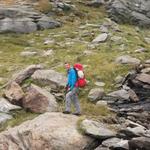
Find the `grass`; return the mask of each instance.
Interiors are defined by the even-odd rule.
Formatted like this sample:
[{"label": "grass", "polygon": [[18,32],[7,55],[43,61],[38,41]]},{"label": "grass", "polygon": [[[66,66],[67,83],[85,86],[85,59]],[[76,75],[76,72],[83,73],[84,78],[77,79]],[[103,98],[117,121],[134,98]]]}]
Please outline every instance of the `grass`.
[{"label": "grass", "polygon": [[[122,36],[122,42],[125,46],[125,50],[120,50],[121,45],[111,41],[110,39],[105,43],[100,44],[94,48],[89,48],[89,43],[100,33],[99,28],[92,26],[85,26],[87,24],[94,24],[98,25],[106,21],[107,14],[105,12],[104,8],[94,8],[88,7],[78,3],[78,1],[71,1],[76,7],[77,9],[72,20],[67,19],[72,15],[69,11],[67,15],[63,14],[62,16],[55,16],[59,21],[63,22],[63,26],[61,28],[39,31],[29,34],[0,34],[0,77],[5,78],[4,82],[0,83],[0,87],[6,82],[7,82],[14,73],[32,64],[44,64],[45,68],[55,67],[57,71],[65,73],[65,71],[62,65],[65,61],[69,61],[72,64],[79,62],[86,65],[85,70],[86,78],[90,81],[88,86],[81,93],[80,97],[80,101],[84,116],[98,117],[97,116],[101,117],[109,115],[110,113],[107,108],[103,107],[98,107],[94,104],[89,102],[87,98],[88,93],[90,89],[96,87],[94,83],[99,79],[106,83],[105,88],[106,93],[115,89],[114,82],[115,77],[119,75],[123,76],[130,70],[134,68],[134,66],[124,65],[119,65],[115,63],[116,57],[127,54],[140,59],[144,61],[149,58],[150,54],[150,45],[145,43],[144,38],[150,35],[150,31],[147,29],[141,29],[138,33],[134,26],[128,25],[118,25],[122,32],[114,32],[110,29],[112,36]],[[22,122],[35,116],[35,114],[22,112],[18,112],[18,116],[14,119],[8,122],[9,126],[13,126]],[[20,56],[21,51],[26,51],[27,48],[30,51],[34,51],[38,52],[38,55],[30,57],[24,57]],[[43,57],[41,56],[44,50],[48,50],[53,48],[53,55],[51,56]],[[144,47],[149,51],[146,53],[135,53],[134,51],[140,47]],[[54,40],[55,42],[51,44],[45,45],[44,42],[47,39]],[[91,55],[85,55],[84,52],[85,50],[93,52]],[[78,28],[85,25],[84,29]],[[87,36],[84,36],[85,32],[88,33]],[[30,84],[30,79],[26,83]],[[74,42],[70,44],[67,42]]]}]

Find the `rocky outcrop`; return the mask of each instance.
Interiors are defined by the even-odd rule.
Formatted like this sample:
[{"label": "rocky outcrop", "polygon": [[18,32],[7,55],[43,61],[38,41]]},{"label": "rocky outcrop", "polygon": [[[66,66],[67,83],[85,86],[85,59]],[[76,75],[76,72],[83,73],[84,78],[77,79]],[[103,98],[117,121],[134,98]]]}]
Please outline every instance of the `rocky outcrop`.
[{"label": "rocky outcrop", "polygon": [[17,33],[28,33],[33,32],[37,30],[49,29],[51,28],[60,27],[61,24],[58,22],[52,19],[51,19],[45,15],[30,8],[31,7],[25,7],[21,6],[17,7],[14,6],[10,7],[6,7],[0,8],[0,33],[12,32]]},{"label": "rocky outcrop", "polygon": [[115,21],[121,23],[128,23],[141,26],[144,27],[150,27],[150,1],[146,0],[114,0],[109,4],[108,8],[108,12],[110,17]]},{"label": "rocky outcrop", "polygon": [[30,121],[25,122],[19,126],[9,129],[6,131],[0,133],[0,149],[3,150],[9,149],[16,150],[22,149],[39,150],[43,149],[44,150],[49,149],[66,150],[82,150],[87,147],[90,149],[90,145],[94,144],[93,143],[93,139],[89,137],[81,135],[77,130],[77,125],[78,117],[70,115],[65,115],[61,113],[45,113],[34,119]]},{"label": "rocky outcrop", "polygon": [[37,86],[32,84],[27,90],[25,98],[24,97],[22,104],[23,102],[23,107],[33,112],[39,113],[43,113],[49,111],[49,112],[53,112],[58,111],[58,107],[55,97],[51,94],[45,90]]}]

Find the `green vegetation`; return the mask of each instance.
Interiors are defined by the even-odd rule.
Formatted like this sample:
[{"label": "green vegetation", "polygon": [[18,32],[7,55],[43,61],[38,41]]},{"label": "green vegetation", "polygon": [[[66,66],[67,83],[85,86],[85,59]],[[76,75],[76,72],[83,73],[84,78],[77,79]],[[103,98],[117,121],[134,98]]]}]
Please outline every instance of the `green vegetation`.
[{"label": "green vegetation", "polygon": [[[144,60],[149,58],[150,54],[150,51],[143,53],[135,53],[134,51],[139,48],[143,47],[148,50],[150,49],[150,45],[145,43],[144,38],[150,35],[150,31],[146,29],[141,29],[137,33],[135,26],[125,25],[118,25],[122,32],[115,32],[110,28],[110,33],[114,36],[118,36],[122,37],[121,44],[113,42],[109,38],[106,43],[102,43],[92,49],[89,45],[90,43],[100,32],[99,28],[95,26],[86,26],[86,24],[91,24],[98,25],[104,22],[108,22],[105,18],[107,17],[104,8],[94,8],[88,7],[78,3],[77,1],[72,1],[76,6],[78,10],[74,12],[74,14],[71,13],[66,15],[64,14],[61,16],[54,16],[63,23],[63,26],[60,28],[41,31],[29,34],[22,35],[16,34],[0,34],[0,77],[5,78],[4,82],[0,82],[0,86],[7,82],[14,73],[31,64],[35,64],[39,63],[43,64],[47,68],[55,67],[57,71],[64,72],[65,71],[62,65],[66,60],[72,63],[79,62],[87,66],[85,68],[86,77],[89,81],[89,84],[86,88],[81,94],[81,102],[83,113],[87,116],[106,116],[111,113],[107,109],[102,107],[98,107],[88,101],[87,96],[88,93],[91,88],[95,87],[94,83],[99,79],[106,83],[105,89],[107,93],[108,92],[115,89],[114,84],[114,80],[117,75],[124,75],[135,66],[122,65],[114,64],[116,57],[123,55],[129,54],[144,61]],[[17,116],[14,120],[8,122],[8,126],[13,126],[21,122],[36,116],[36,115],[31,113],[19,112]],[[36,51],[38,54],[34,56],[24,57],[19,55],[23,51]],[[52,49],[54,53],[52,55],[45,57],[42,56],[43,52],[48,50]],[[54,43],[49,44],[45,45],[43,41],[48,40],[54,40]],[[92,53],[90,55],[83,53],[86,51],[90,51]],[[123,43],[124,47],[124,50],[119,49]],[[28,83],[32,82],[29,79],[27,82]]]}]

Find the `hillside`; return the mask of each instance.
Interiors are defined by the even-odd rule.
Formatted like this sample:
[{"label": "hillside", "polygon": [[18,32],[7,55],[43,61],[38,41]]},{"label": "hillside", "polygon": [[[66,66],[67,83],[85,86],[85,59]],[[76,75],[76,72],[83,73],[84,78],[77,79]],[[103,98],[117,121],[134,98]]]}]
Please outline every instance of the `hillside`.
[{"label": "hillside", "polygon": [[[3,33],[0,34],[0,86],[1,86],[0,93],[2,98],[4,92],[5,86],[10,80],[13,75],[30,65],[37,64],[43,65],[45,69],[51,69],[63,74],[64,76],[66,73],[64,67],[64,62],[70,62],[72,65],[77,62],[83,64],[85,69],[85,74],[88,81],[86,88],[80,91],[80,100],[83,116],[81,116],[79,122],[80,122],[86,118],[97,120],[104,122],[112,122],[116,115],[114,112],[110,111],[110,109],[103,105],[97,106],[95,101],[93,102],[89,100],[88,95],[91,89],[96,88],[100,88],[104,89],[106,95],[111,92],[117,90],[119,86],[116,82],[118,76],[125,77],[128,73],[136,69],[140,64],[144,64],[146,60],[150,60],[150,29],[127,24],[118,24],[110,19],[104,4],[98,7],[93,7],[86,4],[90,1],[80,0],[74,0],[66,1],[65,5],[61,5],[57,8],[52,0],[51,2],[39,0],[40,1],[27,1],[15,0],[17,1],[8,0],[8,2],[0,1],[1,7],[5,4],[5,7],[19,7],[20,8],[28,6],[35,10],[36,12],[45,13],[45,15],[53,19],[62,25],[54,29],[37,30],[29,34]],[[1,130],[18,125],[27,120],[37,117],[39,115],[31,112],[27,112],[24,110],[18,110],[12,113],[14,118],[2,125],[0,129]],[[121,56],[127,56],[127,55],[132,57],[135,61],[129,60],[130,63],[119,63],[117,58]],[[31,78],[22,83],[24,89],[32,83],[37,83]],[[107,38],[99,42],[94,42],[94,39],[101,34]],[[62,100],[59,104],[59,111],[63,111],[64,103]],[[50,90],[50,86],[44,86],[39,84],[42,88]],[[99,86],[100,82],[103,86]],[[119,129],[113,126],[112,128]],[[128,57],[124,60],[128,59]]]}]

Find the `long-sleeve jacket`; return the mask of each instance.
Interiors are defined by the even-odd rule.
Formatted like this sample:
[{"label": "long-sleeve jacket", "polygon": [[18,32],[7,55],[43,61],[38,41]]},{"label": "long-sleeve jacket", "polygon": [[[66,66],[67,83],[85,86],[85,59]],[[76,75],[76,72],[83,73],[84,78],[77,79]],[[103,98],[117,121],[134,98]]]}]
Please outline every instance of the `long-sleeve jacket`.
[{"label": "long-sleeve jacket", "polygon": [[70,68],[68,72],[68,80],[67,84],[71,91],[73,88],[74,88],[77,81],[77,76],[76,72],[74,68]]}]

